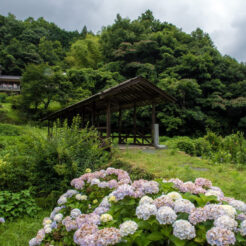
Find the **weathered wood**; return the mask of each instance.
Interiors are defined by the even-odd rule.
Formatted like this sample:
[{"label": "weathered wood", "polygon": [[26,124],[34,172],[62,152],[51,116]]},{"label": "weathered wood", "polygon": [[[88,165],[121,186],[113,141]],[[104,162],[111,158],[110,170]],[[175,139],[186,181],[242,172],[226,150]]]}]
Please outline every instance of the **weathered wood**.
[{"label": "weathered wood", "polygon": [[134,104],[133,114],[133,118],[134,132],[134,145],[136,142],[136,104]]},{"label": "weathered wood", "polygon": [[153,102],[152,107],[152,123],[151,127],[152,139],[152,143],[154,143],[154,125],[156,120],[155,116],[156,117],[155,113],[156,115],[155,109],[155,105]]},{"label": "weathered wood", "polygon": [[[155,123],[155,105],[166,101],[173,102],[176,100],[157,87],[142,77],[137,77],[105,90],[77,103],[58,111],[42,120],[54,120],[60,117],[63,120],[67,118],[70,124],[71,119],[78,114],[82,115],[82,123],[85,127],[86,122],[97,127],[102,136],[105,136],[105,131],[107,138],[111,137],[111,133],[114,132],[118,132],[119,143],[126,143],[128,138],[131,138],[135,144],[144,143],[149,143],[154,140],[153,127]],[[152,105],[152,117],[151,132],[150,136],[145,135],[150,129],[144,131],[145,134],[140,134],[136,124],[136,108],[144,105]],[[122,109],[133,109],[133,128],[122,128]],[[118,127],[115,131],[111,130],[111,116],[113,112],[119,112]],[[106,125],[105,129],[100,128],[98,122],[98,117],[103,114],[106,115]],[[131,132],[133,134],[124,134],[125,131]]]},{"label": "weathered wood", "polygon": [[121,138],[122,124],[122,110],[123,109],[119,108],[119,113],[118,124],[119,130],[118,128],[119,136],[119,141],[118,141],[120,145],[121,143]]},{"label": "weathered wood", "polygon": [[[85,111],[90,111],[92,107],[92,103],[95,102],[100,106],[100,110],[106,111],[107,105],[107,100],[114,101],[119,104],[123,107],[128,108],[131,108],[133,102],[134,103],[143,105],[149,105],[149,101],[150,99],[162,102],[163,101],[175,102],[174,98],[168,95],[162,90],[150,82],[145,79],[141,77],[137,77],[132,79],[131,79],[109,89],[107,89],[92,96],[75,104],[74,104],[56,112],[49,116],[43,119],[44,120],[54,118],[52,119],[58,118],[61,114],[64,118],[64,111],[71,112],[74,114],[76,110],[80,110],[82,106],[87,107]],[[128,107],[125,105],[129,105]]]},{"label": "weathered wood", "polygon": [[111,134],[111,106],[110,102],[108,102],[107,107],[107,117],[106,121],[107,129],[107,138],[109,138]]}]

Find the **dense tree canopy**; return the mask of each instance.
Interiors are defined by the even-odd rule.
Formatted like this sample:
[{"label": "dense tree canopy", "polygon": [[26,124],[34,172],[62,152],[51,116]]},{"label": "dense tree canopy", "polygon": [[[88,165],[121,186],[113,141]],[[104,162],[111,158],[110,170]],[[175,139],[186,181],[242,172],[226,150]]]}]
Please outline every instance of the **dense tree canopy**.
[{"label": "dense tree canopy", "polygon": [[[135,20],[123,18],[118,14],[113,24],[102,28],[101,32],[96,35],[88,31],[85,25],[80,32],[68,32],[41,18],[37,20],[30,18],[24,21],[18,21],[11,13],[8,17],[0,16],[0,63],[3,67],[5,73],[20,74],[25,70],[23,81],[26,81],[27,75],[33,73],[27,64],[42,64],[38,66],[50,66],[50,69],[55,70],[54,66],[60,66],[60,73],[64,72],[66,76],[56,77],[57,91],[52,90],[53,95],[51,100],[58,101],[63,105],[76,101],[129,78],[140,75],[148,79],[178,99],[176,104],[163,104],[158,107],[158,116],[162,133],[170,135],[181,134],[200,135],[209,129],[225,134],[238,130],[246,131],[246,65],[226,55],[221,55],[208,35],[198,28],[189,35],[175,26],[166,22],[161,22],[153,17],[152,12],[148,10]],[[66,81],[65,92],[60,93],[60,83],[64,83],[64,77]],[[28,95],[39,103],[45,100],[32,94]],[[141,110],[139,117],[145,118],[148,108]],[[23,88],[23,99],[27,90]],[[40,75],[40,81],[44,78]],[[30,82],[30,86],[36,84]]]}]

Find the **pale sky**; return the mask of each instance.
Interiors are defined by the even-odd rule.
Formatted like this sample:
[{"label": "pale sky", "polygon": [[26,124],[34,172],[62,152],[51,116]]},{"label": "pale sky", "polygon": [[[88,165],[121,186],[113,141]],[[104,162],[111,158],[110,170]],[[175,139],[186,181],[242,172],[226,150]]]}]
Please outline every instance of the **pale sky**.
[{"label": "pale sky", "polygon": [[246,0],[0,0],[0,15],[7,15],[9,12],[13,14],[19,19],[25,19],[30,16],[35,18],[43,17],[48,21],[55,22],[58,26],[68,30],[81,30],[85,24],[89,30],[96,32],[100,31],[102,26],[106,26],[112,24],[118,12],[123,17],[136,18],[148,9],[152,11],[155,17],[161,21],[166,21],[175,25],[184,31],[189,33],[199,27],[209,34],[216,46],[222,54],[227,54],[235,58],[240,61],[246,62],[246,36],[244,32],[246,28]]}]

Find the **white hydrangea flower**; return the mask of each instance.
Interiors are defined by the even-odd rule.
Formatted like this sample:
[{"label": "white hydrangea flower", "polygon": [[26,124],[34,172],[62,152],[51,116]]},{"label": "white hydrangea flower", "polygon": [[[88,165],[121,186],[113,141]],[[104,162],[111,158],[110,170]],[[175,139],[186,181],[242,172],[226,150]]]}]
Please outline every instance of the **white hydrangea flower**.
[{"label": "white hydrangea flower", "polygon": [[51,225],[45,225],[44,228],[45,233],[47,234],[51,233],[52,230]]},{"label": "white hydrangea flower", "polygon": [[110,208],[109,207],[111,206],[109,200],[110,195],[109,197],[107,196],[105,197],[104,197],[99,206],[102,207]]},{"label": "white hydrangea flower", "polygon": [[236,229],[238,225],[237,221],[236,221],[227,215],[224,215],[218,218],[214,221],[214,226],[217,227],[224,228],[232,231]]},{"label": "white hydrangea flower", "polygon": [[29,246],[33,246],[40,245],[40,243],[36,238],[32,238],[29,242]]},{"label": "white hydrangea flower", "polygon": [[224,195],[221,194],[224,194],[220,192],[222,191],[209,189],[205,194],[205,196],[216,196],[218,200]]},{"label": "white hydrangea flower", "polygon": [[80,201],[85,200],[87,200],[87,196],[86,195],[76,194],[75,198]]},{"label": "white hydrangea flower", "polygon": [[227,229],[218,227],[214,227],[207,231],[206,236],[207,241],[209,245],[218,246],[225,246],[234,245],[236,241],[236,240],[235,236],[233,232]]},{"label": "white hydrangea flower", "polygon": [[54,221],[58,222],[62,221],[63,215],[60,213],[59,213],[55,215],[54,220]]},{"label": "white hydrangea flower", "polygon": [[246,212],[246,204],[243,202],[239,200],[233,200],[228,203],[236,209],[242,212]]},{"label": "white hydrangea flower", "polygon": [[139,205],[136,209],[136,214],[139,219],[147,220],[152,215],[156,215],[157,211],[157,210],[156,206],[152,204],[145,203],[141,205]]},{"label": "white hydrangea flower", "polygon": [[159,208],[157,212],[156,217],[160,224],[170,224],[174,223],[177,217],[177,216],[174,210],[171,208],[167,206],[162,206],[164,207]]},{"label": "white hydrangea flower", "polygon": [[59,205],[65,204],[67,202],[67,198],[65,196],[61,196],[57,202]]},{"label": "white hydrangea flower", "polygon": [[171,192],[166,195],[171,198],[171,199],[175,201],[175,200],[182,199],[182,196],[177,192]]},{"label": "white hydrangea flower", "polygon": [[174,208],[175,212],[181,212],[190,213],[195,207],[193,203],[188,200],[184,199],[179,199],[175,201],[174,204]]},{"label": "white hydrangea flower", "polygon": [[243,236],[246,236],[246,220],[245,220],[241,223],[240,227],[239,232],[240,230],[240,234]]},{"label": "white hydrangea flower", "polygon": [[95,178],[93,179],[92,179],[90,183],[92,184],[90,185],[98,185],[100,182],[100,180],[96,178]]},{"label": "white hydrangea flower", "polygon": [[188,221],[184,220],[177,220],[173,225],[173,232],[174,236],[182,240],[190,240],[196,237],[195,229]]},{"label": "white hydrangea flower", "polygon": [[126,236],[130,234],[134,234],[135,232],[138,228],[138,224],[136,222],[129,220],[130,221],[126,221],[120,225],[120,233],[122,237]]},{"label": "white hydrangea flower", "polygon": [[53,223],[52,222],[52,221],[49,217],[45,217],[43,220],[43,224],[42,222],[43,226]]},{"label": "white hydrangea flower", "polygon": [[147,196],[144,196],[140,199],[139,204],[139,205],[146,204],[144,203],[152,204],[153,203],[153,199],[151,197]]},{"label": "white hydrangea flower", "polygon": [[78,217],[81,213],[81,211],[80,210],[76,208],[77,209],[73,209],[70,214],[71,214],[71,217],[74,218]]},{"label": "white hydrangea flower", "polygon": [[109,214],[102,214],[100,218],[100,221],[106,223],[113,220],[113,217]]},{"label": "white hydrangea flower", "polygon": [[115,196],[113,195],[111,196],[109,196],[108,201],[111,202],[116,202],[117,201]]},{"label": "white hydrangea flower", "polygon": [[237,213],[235,208],[229,205],[220,205],[223,210],[225,211],[226,215],[230,216],[231,218],[235,218],[235,216]]}]

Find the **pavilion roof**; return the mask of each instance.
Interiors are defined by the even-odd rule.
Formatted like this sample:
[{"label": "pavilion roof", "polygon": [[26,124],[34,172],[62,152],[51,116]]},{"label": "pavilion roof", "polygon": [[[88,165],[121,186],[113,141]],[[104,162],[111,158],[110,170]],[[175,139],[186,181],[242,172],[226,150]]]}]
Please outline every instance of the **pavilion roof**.
[{"label": "pavilion roof", "polygon": [[110,101],[111,108],[111,112],[115,112],[119,110],[119,108],[123,109],[127,109],[131,108],[135,106],[142,106],[161,103],[166,102],[171,102],[175,103],[176,99],[169,95],[161,89],[149,81],[141,77],[136,77],[125,81],[113,87],[104,90],[85,99],[67,107],[56,112],[44,118],[43,120],[50,120],[58,118],[67,118],[73,115],[77,115],[83,111],[89,113],[93,111],[97,113],[101,113],[106,112],[107,106]]}]

